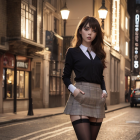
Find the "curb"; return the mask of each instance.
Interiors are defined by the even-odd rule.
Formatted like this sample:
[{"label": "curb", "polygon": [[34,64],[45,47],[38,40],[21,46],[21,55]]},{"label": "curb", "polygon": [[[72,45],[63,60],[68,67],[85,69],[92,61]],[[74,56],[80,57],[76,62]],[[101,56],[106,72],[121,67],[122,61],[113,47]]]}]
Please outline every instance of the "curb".
[{"label": "curb", "polygon": [[127,106],[126,106],[115,109],[109,111],[105,111],[105,113],[107,113],[111,112],[125,108],[130,107],[130,105],[129,105]]},{"label": "curb", "polygon": [[[0,122],[0,125],[11,123],[15,122],[19,122],[31,120],[43,118],[48,117],[59,115],[65,114],[63,113],[55,113],[57,114],[53,114],[40,116],[29,118],[19,119],[15,119],[3,122]],[[129,105],[127,106],[126,106],[115,109],[107,111],[104,112],[107,113],[111,112],[125,108],[130,107],[130,105]]]},{"label": "curb", "polygon": [[2,122],[0,122],[0,125],[9,123],[18,122],[26,121],[31,120],[43,118],[48,117],[59,115],[64,114],[62,113],[58,113],[54,114],[46,115],[34,117],[21,119],[13,119],[8,121]]}]

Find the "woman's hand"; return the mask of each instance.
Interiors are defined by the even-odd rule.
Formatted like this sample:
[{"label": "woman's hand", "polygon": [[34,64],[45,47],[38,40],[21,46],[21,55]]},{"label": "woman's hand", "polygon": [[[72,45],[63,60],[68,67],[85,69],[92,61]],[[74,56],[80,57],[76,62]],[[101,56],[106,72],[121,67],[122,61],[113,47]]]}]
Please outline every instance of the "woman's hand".
[{"label": "woman's hand", "polygon": [[102,94],[102,98],[107,98],[107,94],[103,92]]},{"label": "woman's hand", "polygon": [[83,91],[77,88],[74,90],[73,96],[74,95],[75,98],[79,92],[82,92],[80,93],[85,94]]}]

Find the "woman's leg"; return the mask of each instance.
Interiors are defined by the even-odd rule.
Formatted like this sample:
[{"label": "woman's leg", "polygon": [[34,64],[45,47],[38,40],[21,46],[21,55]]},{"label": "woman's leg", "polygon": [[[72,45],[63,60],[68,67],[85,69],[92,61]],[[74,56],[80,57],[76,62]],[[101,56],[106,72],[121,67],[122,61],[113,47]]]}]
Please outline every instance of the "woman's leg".
[{"label": "woman's leg", "polygon": [[98,135],[98,133],[100,129],[103,119],[104,118],[99,118],[89,117],[90,124],[91,128],[91,135],[92,139],[90,140],[96,140],[96,139]]},{"label": "woman's leg", "polygon": [[90,124],[89,118],[86,116],[80,116],[70,115],[70,118],[74,129],[78,140],[91,140]]}]

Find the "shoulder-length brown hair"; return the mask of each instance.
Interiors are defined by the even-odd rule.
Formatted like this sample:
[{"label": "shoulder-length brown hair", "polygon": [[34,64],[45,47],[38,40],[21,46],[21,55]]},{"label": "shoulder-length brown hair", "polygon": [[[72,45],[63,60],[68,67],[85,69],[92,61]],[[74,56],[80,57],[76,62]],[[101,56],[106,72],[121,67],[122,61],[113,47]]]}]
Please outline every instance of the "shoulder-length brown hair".
[{"label": "shoulder-length brown hair", "polygon": [[82,43],[82,37],[80,33],[78,32],[81,31],[83,27],[87,27],[85,26],[89,23],[90,28],[95,29],[95,30],[97,33],[96,37],[92,42],[91,51],[92,49],[101,60],[104,68],[106,68],[105,62],[106,54],[104,50],[103,34],[99,23],[97,19],[93,17],[92,17],[87,16],[83,17],[79,23],[75,32],[74,38],[72,40],[72,44],[73,48],[79,47]]}]

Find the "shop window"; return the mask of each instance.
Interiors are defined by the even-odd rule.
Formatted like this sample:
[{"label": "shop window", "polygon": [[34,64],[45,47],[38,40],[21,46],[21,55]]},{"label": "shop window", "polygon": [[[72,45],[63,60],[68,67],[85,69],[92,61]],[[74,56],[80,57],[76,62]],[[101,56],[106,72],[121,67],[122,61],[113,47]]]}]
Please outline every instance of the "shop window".
[{"label": "shop window", "polygon": [[14,70],[9,69],[5,69],[5,71],[6,77],[5,75],[6,79],[6,83],[4,84],[8,84],[6,86],[6,98],[13,98],[14,92]]},{"label": "shop window", "polygon": [[24,77],[24,71],[17,71],[17,98],[25,98],[25,93],[24,88],[25,90],[24,82],[25,84],[24,79],[25,75]]},{"label": "shop window", "polygon": [[[5,69],[7,68],[3,69],[3,98],[5,99],[14,98],[14,70],[10,69]],[[29,72],[21,71],[17,71],[17,98],[28,98],[29,86]]]},{"label": "shop window", "polygon": [[34,40],[34,10],[29,7],[29,6],[22,3],[21,4],[21,36],[31,40]]},{"label": "shop window", "polygon": [[29,86],[29,72],[23,71],[17,71],[17,98],[28,98]]}]

